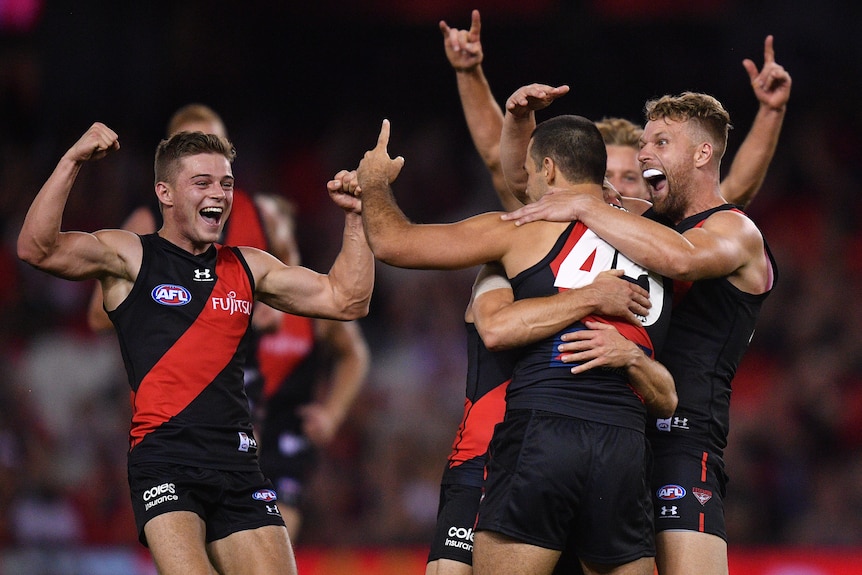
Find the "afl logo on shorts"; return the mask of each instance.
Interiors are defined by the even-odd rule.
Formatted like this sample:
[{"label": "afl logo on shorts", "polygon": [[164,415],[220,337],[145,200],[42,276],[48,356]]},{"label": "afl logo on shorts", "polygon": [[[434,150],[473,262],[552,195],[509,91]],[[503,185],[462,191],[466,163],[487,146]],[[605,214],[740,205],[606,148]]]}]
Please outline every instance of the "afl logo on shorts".
[{"label": "afl logo on shorts", "polygon": [[682,486],[671,484],[670,485],[666,485],[658,489],[657,494],[657,498],[664,500],[676,500],[685,497],[687,491]]},{"label": "afl logo on shorts", "polygon": [[187,289],[181,286],[170,284],[162,284],[157,286],[152,290],[151,295],[153,300],[160,304],[168,306],[178,306],[185,305],[191,301],[191,294]]},{"label": "afl logo on shorts", "polygon": [[257,491],[253,493],[252,497],[256,500],[265,501],[272,501],[276,500],[277,496],[273,490],[269,489],[263,489]]}]

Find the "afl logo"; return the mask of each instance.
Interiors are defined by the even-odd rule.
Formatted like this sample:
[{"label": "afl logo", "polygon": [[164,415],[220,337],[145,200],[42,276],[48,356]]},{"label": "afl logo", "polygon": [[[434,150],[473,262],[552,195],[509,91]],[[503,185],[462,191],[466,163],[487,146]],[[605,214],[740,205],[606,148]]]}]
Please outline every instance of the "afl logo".
[{"label": "afl logo", "polygon": [[267,501],[273,501],[277,499],[276,493],[272,490],[268,489],[265,489],[254,492],[252,496],[255,500]]},{"label": "afl logo", "polygon": [[657,494],[657,498],[664,500],[675,500],[683,498],[686,494],[686,490],[682,486],[670,484],[672,485],[666,485],[658,489]]},{"label": "afl logo", "polygon": [[152,290],[151,295],[153,300],[160,304],[168,306],[179,306],[187,304],[191,301],[191,294],[187,289],[181,286],[170,284],[162,284],[157,286]]}]

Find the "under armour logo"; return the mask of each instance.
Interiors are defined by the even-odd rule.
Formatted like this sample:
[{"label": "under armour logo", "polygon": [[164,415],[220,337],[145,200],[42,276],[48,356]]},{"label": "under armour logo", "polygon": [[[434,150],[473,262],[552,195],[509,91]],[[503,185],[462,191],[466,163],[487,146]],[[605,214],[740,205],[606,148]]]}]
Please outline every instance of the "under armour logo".
[{"label": "under armour logo", "polygon": [[280,515],[279,510],[277,505],[268,505],[267,503],[266,507],[267,513],[273,515]]},{"label": "under armour logo", "polygon": [[672,426],[675,428],[684,429],[689,429],[688,422],[687,418],[677,416],[673,418],[673,422]]},{"label": "under armour logo", "polygon": [[206,268],[202,269],[196,269],[194,272],[194,281],[213,281],[213,277],[212,277],[210,269]]},{"label": "under armour logo", "polygon": [[660,513],[662,517],[678,517],[677,509],[678,511],[678,506],[662,506]]}]

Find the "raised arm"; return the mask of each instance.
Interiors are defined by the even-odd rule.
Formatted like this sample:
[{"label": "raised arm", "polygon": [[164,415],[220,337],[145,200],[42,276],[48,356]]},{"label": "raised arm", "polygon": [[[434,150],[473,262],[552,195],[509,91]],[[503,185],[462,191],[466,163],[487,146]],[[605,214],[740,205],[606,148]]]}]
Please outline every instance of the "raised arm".
[{"label": "raised arm", "polygon": [[648,292],[635,284],[622,278],[622,269],[603,272],[589,285],[575,289],[566,290],[552,296],[531,298],[515,301],[513,291],[500,264],[493,263],[483,266],[474,284],[471,300],[471,313],[477,329],[486,347],[493,351],[514,348],[533,343],[556,333],[590,314],[620,317],[636,325],[640,324],[639,316],[645,316],[650,306]]},{"label": "raised arm", "polygon": [[110,230],[93,233],[61,231],[62,218],[69,194],[84,162],[100,159],[112,151],[119,149],[119,141],[116,133],[102,123],[94,123],[87,131],[63,156],[56,167],[35,198],[26,216],[18,237],[17,252],[20,259],[41,270],[64,279],[81,280],[110,276],[130,278],[135,253],[140,254],[140,244],[135,235],[115,230]]},{"label": "raised arm", "polygon": [[631,384],[641,397],[649,412],[656,417],[670,417],[675,411],[678,399],[673,378],[666,368],[660,363],[648,357],[635,343],[621,335],[612,325],[588,320],[585,325],[588,329],[571,332],[562,336],[564,343],[558,348],[562,352],[561,359],[564,363],[578,363],[571,371],[576,374],[598,367],[624,368]]},{"label": "raised arm", "polygon": [[367,344],[357,323],[321,320],[316,327],[322,339],[333,352],[333,366],[329,378],[328,390],[320,401],[316,401],[301,408],[300,413],[303,420],[304,432],[315,445],[322,446],[328,443],[334,438],[365,382],[370,364],[370,356]]},{"label": "raised arm", "polygon": [[500,154],[502,170],[508,189],[516,199],[523,201],[527,183],[527,177],[525,166],[528,145],[536,125],[535,111],[546,108],[557,98],[568,93],[569,87],[564,85],[557,87],[541,84],[531,84],[518,89],[507,100],[500,145]]},{"label": "raised arm", "polygon": [[377,259],[397,267],[424,269],[460,269],[502,259],[510,243],[515,243],[510,233],[514,226],[501,221],[497,213],[487,213],[450,224],[413,224],[397,205],[390,185],[399,174],[404,162],[402,157],[390,158],[386,149],[389,141],[389,122],[384,120],[376,147],[365,154],[356,172],[341,171],[330,184],[361,195],[363,207],[362,215],[369,243]]},{"label": "raised arm", "polygon": [[459,95],[466,122],[474,145],[491,175],[493,186],[505,210],[510,211],[522,205],[509,191],[504,178],[500,161],[500,140],[503,122],[502,110],[493,95],[483,71],[482,64],[484,57],[480,36],[481,30],[481,21],[479,11],[473,10],[470,30],[462,30],[449,27],[445,21],[440,21],[440,27],[444,40],[444,47],[447,58],[455,71]]},{"label": "raised arm", "polygon": [[788,72],[776,62],[773,46],[773,36],[766,36],[764,44],[764,67],[758,71],[755,63],[749,59],[744,59],[743,64],[748,74],[755,96],[759,103],[759,109],[749,132],[736,154],[727,175],[721,183],[721,194],[728,202],[745,206],[755,197],[763,182],[777,145],[790,95],[792,80]]}]

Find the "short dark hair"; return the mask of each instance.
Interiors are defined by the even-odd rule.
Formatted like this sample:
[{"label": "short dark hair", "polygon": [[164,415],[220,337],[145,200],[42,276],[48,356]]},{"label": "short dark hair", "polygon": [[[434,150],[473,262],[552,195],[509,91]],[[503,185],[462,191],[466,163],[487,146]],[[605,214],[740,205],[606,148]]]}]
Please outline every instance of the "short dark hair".
[{"label": "short dark hair", "polygon": [[546,156],[552,158],[566,179],[572,184],[593,183],[602,185],[606,171],[607,157],[606,147],[601,133],[593,122],[581,116],[571,115],[560,115],[540,123],[533,132],[531,154],[533,160],[539,165]]},{"label": "short dark hair", "polygon": [[223,155],[231,164],[236,156],[236,151],[229,140],[216,135],[199,132],[180,132],[167,139],[161,141],[156,149],[154,168],[156,184],[161,181],[173,183],[180,162],[183,158],[200,154],[214,153]]}]

